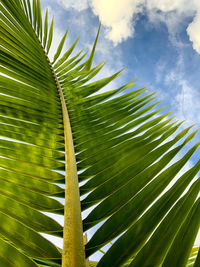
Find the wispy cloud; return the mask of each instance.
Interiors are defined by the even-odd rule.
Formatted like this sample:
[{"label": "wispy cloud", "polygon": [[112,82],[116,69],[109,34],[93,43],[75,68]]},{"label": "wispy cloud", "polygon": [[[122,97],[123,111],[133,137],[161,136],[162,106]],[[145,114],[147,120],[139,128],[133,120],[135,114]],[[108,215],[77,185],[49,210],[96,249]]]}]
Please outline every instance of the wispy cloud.
[{"label": "wispy cloud", "polygon": [[180,88],[180,89],[179,93],[175,96],[174,100],[174,104],[177,108],[178,110],[178,114],[177,114],[179,118],[187,119],[188,122],[193,123],[195,122],[199,124],[200,122],[199,105],[200,93],[191,86],[189,85],[188,81],[184,79],[180,79],[177,83]]},{"label": "wispy cloud", "polygon": [[75,0],[77,1],[71,0],[57,0],[59,4],[63,5],[66,9],[71,8],[73,8],[79,11],[81,11],[87,8],[88,6],[88,0]]},{"label": "wispy cloud", "polygon": [[176,114],[179,119],[182,119],[187,120],[187,123],[191,124],[195,123],[200,124],[199,103],[200,96],[200,92],[196,89],[192,87],[184,76],[182,72],[178,72],[177,69],[173,69],[166,75],[165,79],[165,83],[169,85],[173,83],[173,91],[174,96],[172,102],[172,107],[173,105],[176,109]]}]

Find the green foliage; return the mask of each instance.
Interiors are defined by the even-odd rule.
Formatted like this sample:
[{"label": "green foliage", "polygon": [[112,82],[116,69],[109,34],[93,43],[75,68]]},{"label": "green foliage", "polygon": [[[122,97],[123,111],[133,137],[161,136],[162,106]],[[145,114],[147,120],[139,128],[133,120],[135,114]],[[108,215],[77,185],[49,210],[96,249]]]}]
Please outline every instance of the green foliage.
[{"label": "green foliage", "polygon": [[[200,222],[200,204],[198,196],[200,189],[200,179],[195,178],[200,169],[200,158],[191,169],[176,177],[199,146],[200,141],[192,147],[181,157],[179,153],[195,135],[196,131],[189,133],[192,127],[185,129],[168,113],[162,114],[162,109],[156,109],[155,96],[143,88],[126,93],[124,91],[133,85],[132,81],[121,87],[111,91],[97,94],[102,88],[120,75],[120,71],[104,79],[87,83],[97,75],[102,68],[103,64],[92,67],[92,63],[99,33],[99,29],[92,51],[88,59],[84,59],[87,53],[81,56],[81,50],[76,56],[70,57],[79,39],[60,57],[67,34],[67,31],[59,44],[52,63],[49,60],[47,55],[51,47],[53,35],[53,18],[48,30],[48,10],[46,13],[43,26],[40,1],[18,0],[1,0],[0,8],[1,24],[1,60],[0,111],[0,258],[1,266],[61,266],[63,252],[41,235],[41,233],[62,237],[63,227],[41,211],[64,215],[64,206],[55,197],[65,198],[64,189],[58,184],[65,184],[65,178],[61,171],[65,171],[65,150],[63,118],[63,112],[58,89],[58,82],[62,89],[70,120],[76,157],[79,182],[86,181],[80,185],[80,195],[88,194],[80,202],[82,211],[94,207],[83,221],[84,232],[95,226],[93,235],[85,247],[86,258],[90,256],[112,240],[111,246],[98,263],[90,261],[90,266],[153,266],[199,266],[198,248],[193,248]],[[179,161],[174,161],[175,155],[179,155]],[[173,180],[173,185],[169,186]]]}]

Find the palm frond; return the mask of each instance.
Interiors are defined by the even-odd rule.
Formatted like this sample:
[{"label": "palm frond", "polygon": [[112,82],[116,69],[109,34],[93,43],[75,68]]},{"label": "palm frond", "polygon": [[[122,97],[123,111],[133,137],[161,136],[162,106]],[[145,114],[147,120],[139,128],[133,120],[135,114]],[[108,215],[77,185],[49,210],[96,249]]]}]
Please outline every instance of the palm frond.
[{"label": "palm frond", "polygon": [[[200,222],[200,205],[199,200],[200,180],[197,176],[200,169],[200,159],[187,171],[177,176],[198,148],[200,141],[188,148],[197,131],[190,127],[183,129],[182,122],[175,121],[170,112],[164,113],[154,95],[143,88],[124,92],[134,85],[132,81],[114,90],[101,93],[102,89],[120,75],[121,71],[115,73],[109,77],[95,81],[94,79],[104,65],[103,62],[93,68],[92,63],[98,38],[100,27],[90,56],[86,58],[87,52],[81,55],[82,51],[70,57],[79,39],[61,56],[68,29],[59,43],[52,62],[47,58],[53,40],[53,19],[48,30],[48,10],[42,23],[40,0],[1,0],[0,8],[1,26],[1,60],[0,111],[0,226],[0,259],[3,266],[60,266],[63,253],[63,266],[78,267],[86,266],[82,234],[92,228],[94,233],[84,248],[87,258],[113,240],[112,245],[98,263],[90,261],[90,266],[188,266],[192,264],[198,267],[199,257],[196,250],[192,250]],[[50,234],[60,237],[64,236],[64,247],[62,251],[40,234]],[[65,214],[64,234],[62,226],[43,212],[50,212],[56,214]],[[92,207],[85,219],[81,223],[81,212]],[[58,201],[55,197],[65,198],[65,205]],[[183,150],[187,151],[182,156],[179,152]],[[60,184],[65,184],[65,191]]]}]

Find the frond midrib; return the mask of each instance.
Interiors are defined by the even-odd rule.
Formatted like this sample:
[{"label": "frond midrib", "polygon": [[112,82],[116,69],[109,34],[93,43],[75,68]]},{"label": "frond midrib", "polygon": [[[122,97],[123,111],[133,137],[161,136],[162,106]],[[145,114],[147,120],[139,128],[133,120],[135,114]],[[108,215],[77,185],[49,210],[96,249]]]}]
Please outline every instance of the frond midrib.
[{"label": "frond midrib", "polygon": [[70,266],[78,266],[82,267],[86,266],[85,253],[83,238],[83,226],[82,224],[81,213],[80,196],[78,178],[75,153],[70,120],[62,88],[59,82],[58,78],[50,61],[43,47],[42,47],[52,72],[60,98],[62,108],[62,112],[64,128],[65,157],[65,198],[63,239],[62,264],[63,267]]}]

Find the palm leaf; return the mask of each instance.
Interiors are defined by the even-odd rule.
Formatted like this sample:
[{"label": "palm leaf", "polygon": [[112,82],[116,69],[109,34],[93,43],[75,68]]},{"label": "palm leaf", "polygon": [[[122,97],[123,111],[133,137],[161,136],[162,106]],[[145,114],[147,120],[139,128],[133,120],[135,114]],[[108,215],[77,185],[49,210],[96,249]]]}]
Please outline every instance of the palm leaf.
[{"label": "palm leaf", "polygon": [[[94,67],[92,65],[100,27],[91,54],[86,59],[87,52],[81,56],[81,51],[74,56],[70,57],[79,39],[60,57],[67,33],[63,36],[51,63],[47,55],[51,47],[53,35],[53,19],[48,30],[48,10],[42,23],[40,1],[18,0],[1,0],[1,49],[0,122],[0,230],[0,256],[1,266],[62,266],[79,267],[88,266],[87,258],[113,240],[111,246],[103,255],[99,263],[90,261],[89,266],[193,266],[198,266],[199,256],[193,246],[199,227],[199,203],[200,179],[196,177],[200,169],[200,159],[187,171],[177,176],[198,148],[200,141],[189,148],[189,143],[194,137],[197,131],[191,131],[192,126],[183,130],[182,122],[174,121],[169,112],[164,114],[163,108],[155,108],[161,102],[155,102],[155,96],[144,88],[124,92],[133,85],[132,81],[112,91],[101,93],[100,90],[120,75],[120,71],[106,78],[91,82],[103,67],[102,63]],[[63,247],[62,251],[44,237],[41,233],[63,237]],[[64,215],[65,221],[64,228],[44,212]],[[84,247],[82,233],[92,228],[94,234]],[[81,219],[81,211],[93,207],[84,220]],[[63,201],[59,201],[54,197],[61,197]],[[179,153],[184,148],[185,153]]]}]

